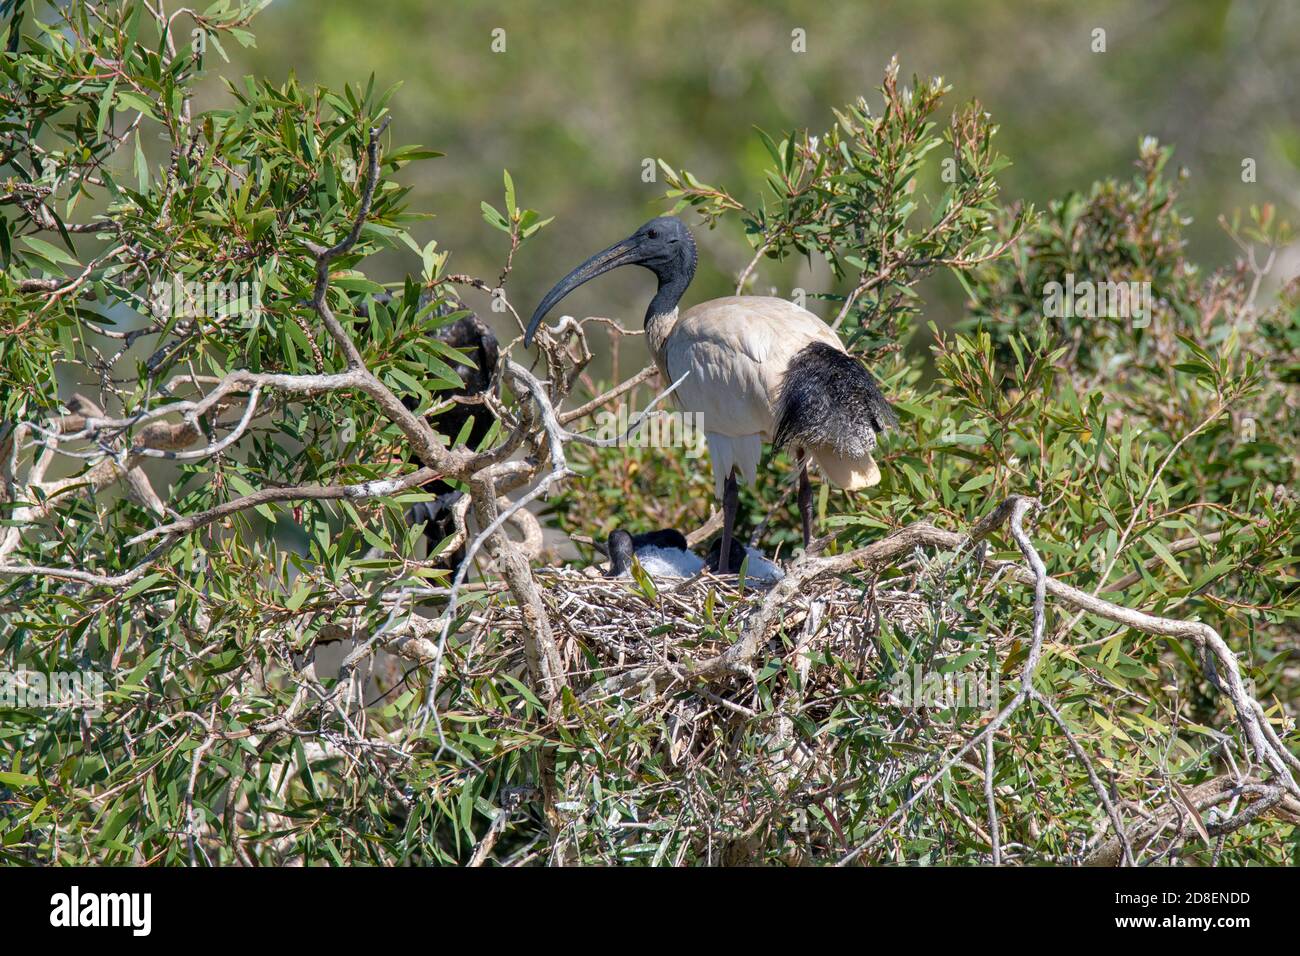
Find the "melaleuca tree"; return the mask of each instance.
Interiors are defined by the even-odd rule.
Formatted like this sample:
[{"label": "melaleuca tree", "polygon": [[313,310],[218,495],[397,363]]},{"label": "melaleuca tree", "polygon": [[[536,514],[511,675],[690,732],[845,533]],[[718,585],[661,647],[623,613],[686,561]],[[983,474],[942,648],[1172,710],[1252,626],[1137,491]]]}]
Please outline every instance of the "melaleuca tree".
[{"label": "melaleuca tree", "polygon": [[[401,515],[434,472],[453,479],[472,455],[424,421],[439,392],[462,384],[453,366],[468,359],[429,334],[460,315],[443,282],[444,252],[414,242],[399,170],[438,153],[389,141],[388,92],[367,83],[336,90],[228,78],[208,111],[195,108],[196,90],[229,43],[252,44],[249,20],[264,3],[218,4],[165,17],[139,3],[9,4],[3,79],[0,318],[2,504],[0,626],[10,690],[34,673],[95,673],[106,680],[103,714],[87,719],[75,710],[5,709],[5,851],[11,858],[116,862],[227,862],[259,853],[272,828],[258,824],[249,848],[229,835],[283,796],[283,770],[339,733],[359,737],[338,700],[347,676],[307,707],[296,656],[332,627],[379,627],[406,609],[406,595],[447,579],[446,570],[401,560],[416,537]],[[394,826],[372,800],[406,798],[381,765],[371,764],[352,787],[308,798],[329,823],[302,843],[310,860],[388,860],[393,848],[372,855],[361,835]],[[416,274],[387,291],[357,267],[382,247],[405,250]],[[536,216],[509,201],[507,230],[516,242],[537,229]],[[321,740],[304,744],[292,728],[321,718]],[[422,633],[401,622],[383,640],[403,646]],[[334,812],[337,800],[359,800],[360,817]]]},{"label": "melaleuca tree", "polygon": [[[999,202],[995,173],[1006,163],[990,145],[995,130],[977,106],[954,110],[947,142],[927,133],[943,85],[919,80],[901,90],[890,68],[878,117],[862,100],[827,134],[792,133],[778,144],[760,133],[773,158],[765,201],[754,206],[671,166],[669,199],[699,209],[710,226],[739,219],[756,254],[737,286],[744,286],[763,257],[823,255],[840,283],[823,293],[851,348],[868,359],[905,415],[901,433],[886,444],[884,481],[868,500],[837,507],[842,544],[866,543],[918,521],[972,527],[1010,496],[1033,495],[1042,505],[1037,534],[1045,565],[1084,593],[1149,613],[1210,623],[1241,661],[1245,682],[1263,701],[1258,718],[1275,736],[1274,770],[1294,774],[1297,516],[1293,353],[1297,322],[1293,282],[1272,306],[1261,299],[1277,251],[1291,236],[1271,208],[1252,209],[1247,223],[1223,222],[1243,253],[1237,263],[1207,275],[1187,257],[1176,198],[1186,174],[1167,175],[1170,150],[1144,141],[1132,182],[1105,181],[1050,205],[1043,214]],[[1238,715],[1205,643],[1141,631],[1070,606],[1047,615],[1043,659],[1035,667],[1037,694],[994,737],[995,806],[1005,800],[1015,818],[1030,794],[1051,804],[1050,822],[1025,817],[1006,833],[1024,860],[1123,859],[1097,799],[1079,799],[1097,781],[1181,834],[1195,832],[1186,816],[1187,793],[1202,813],[1258,754],[1222,732]],[[839,762],[831,776],[860,782],[823,819],[828,844],[846,844],[850,823],[895,841],[896,859],[965,860],[991,843],[987,828],[973,837],[971,820],[987,817],[979,769],[941,785],[956,830],[913,825],[904,838],[869,821],[944,812],[939,801],[914,807],[903,791],[869,784],[899,767],[899,739],[928,741],[930,757],[908,764],[900,778],[913,787],[989,724],[979,709],[918,710],[886,707],[898,677],[919,666],[945,674],[989,663],[1004,679],[1015,675],[1033,642],[1028,594],[991,594],[963,549],[924,558],[919,580],[915,570],[856,578],[868,590],[911,583],[930,596],[935,618],[929,633],[881,623],[879,660],[869,680],[854,669],[809,741],[831,726],[860,728],[829,747]],[[634,449],[620,457],[598,452],[593,481],[574,504],[597,498],[611,525],[670,520],[673,498],[649,515],[619,503],[641,500],[666,478],[654,449]],[[921,279],[936,269],[949,269],[967,293],[967,317],[948,331],[929,325],[937,377],[923,382],[916,368]],[[1247,830],[1231,852],[1223,827],[1199,860],[1289,860],[1291,826]],[[1110,306],[1057,310],[1051,290],[1065,281],[1119,286]],[[771,486],[745,501],[758,514],[790,504]],[[1148,857],[1165,861],[1191,851],[1177,838]],[[922,183],[943,184],[953,168],[958,180],[927,203]],[[614,492],[603,483],[610,470],[621,477]]]},{"label": "melaleuca tree", "polygon": [[[539,567],[534,511],[580,540],[623,527],[703,526],[707,481],[680,452],[597,440],[593,414],[655,384],[628,343],[611,383],[596,374],[588,330],[630,331],[611,318],[565,319],[542,329],[534,362],[505,343],[484,403],[501,422],[475,448],[437,424],[470,358],[430,334],[463,314],[455,290],[487,291],[516,328],[512,264],[547,236],[506,175],[504,200],[481,208],[503,242],[502,272],[490,280],[448,271],[448,251],[420,240],[404,177],[432,151],[399,145],[401,124],[372,80],[336,90],[216,76],[229,43],[249,44],[257,2],[160,15],[144,3],[8,4],[0,129],[0,643],[3,675],[97,673],[106,686],[98,710],[0,705],[0,856],[10,861],[146,863],[497,863],[1295,861],[1295,348],[1300,332],[1294,285],[1268,304],[1262,276],[1284,232],[1268,209],[1233,225],[1243,262],[1206,276],[1187,260],[1165,152],[1145,144],[1134,183],[1103,183],[1035,214],[1002,196],[992,120],[975,104],[942,115],[944,83],[885,75],[878,109],[863,100],[840,112],[829,132],[760,136],[773,164],[754,201],[670,168],[670,196],[753,250],[736,286],[755,284],[767,261],[820,256],[834,280],[811,298],[880,377],[904,420],[882,452],[883,485],[855,501],[821,498],[822,525],[837,537],[770,591],[704,579],[679,588]],[[1072,274],[1079,280],[1151,283],[1153,309],[1142,320],[1045,316],[1046,285]],[[403,515],[435,477],[461,490],[454,532],[426,559]],[[993,699],[916,706],[900,699],[900,680],[917,669],[991,681]],[[929,330],[920,282],[939,272],[964,284],[969,324]],[[767,481],[745,498],[767,545],[781,542],[789,496]],[[409,278],[381,285],[369,256],[385,249],[404,257]],[[385,695],[366,696],[380,652],[399,665]],[[342,645],[342,665],[322,671],[321,648]],[[471,556],[456,578],[443,557],[460,547]],[[915,352],[929,344],[937,374],[925,379]]]}]

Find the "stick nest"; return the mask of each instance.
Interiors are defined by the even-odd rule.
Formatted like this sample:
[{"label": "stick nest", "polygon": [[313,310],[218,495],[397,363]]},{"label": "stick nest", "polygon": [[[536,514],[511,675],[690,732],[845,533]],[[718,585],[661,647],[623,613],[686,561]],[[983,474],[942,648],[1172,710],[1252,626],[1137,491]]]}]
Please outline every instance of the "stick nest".
[{"label": "stick nest", "polygon": [[[747,582],[742,589],[738,576],[704,574],[684,579],[658,578],[649,592],[634,579],[593,577],[590,572],[564,568],[538,572],[538,580],[571,675],[584,675],[574,686],[581,693],[595,682],[638,667],[699,661],[721,654],[747,625],[771,587]],[[815,582],[782,609],[781,631],[803,659],[827,660],[827,653],[861,674],[875,665],[877,637],[883,621],[909,636],[936,632],[936,610],[922,592],[898,587],[897,579],[887,588],[829,577]],[[508,643],[519,635],[520,623],[517,615],[499,622]],[[779,638],[769,650],[782,654]]]}]

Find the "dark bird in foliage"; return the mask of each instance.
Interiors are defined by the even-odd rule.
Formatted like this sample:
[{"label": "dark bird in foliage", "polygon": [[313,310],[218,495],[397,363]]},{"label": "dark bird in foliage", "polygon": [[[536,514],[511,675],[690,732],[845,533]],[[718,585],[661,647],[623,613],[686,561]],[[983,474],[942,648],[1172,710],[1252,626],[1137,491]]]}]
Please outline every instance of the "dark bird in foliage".
[{"label": "dark bird in foliage", "polygon": [[[474,365],[457,362],[450,363],[462,380],[464,386],[439,393],[437,398],[444,399],[456,396],[470,397],[484,394],[493,388],[499,357],[499,343],[491,329],[472,313],[434,330],[434,337],[465,354]],[[435,501],[418,504],[406,515],[412,527],[423,523],[427,547],[432,550],[455,530],[452,509],[463,493],[441,479],[435,479],[421,489],[437,496]],[[437,431],[454,441],[469,424],[465,444],[470,448],[478,448],[497,420],[487,404],[453,402],[446,408],[430,416],[428,420]],[[464,545],[442,559],[449,568],[457,568],[464,557]],[[466,308],[458,301],[452,300],[439,307],[437,314],[448,314]]]},{"label": "dark bird in foliage", "polygon": [[[463,496],[464,492],[452,489],[436,493],[431,500],[417,503],[408,510],[405,517],[409,527],[422,527],[428,548],[432,551],[441,542],[455,532],[454,508]],[[464,544],[449,555],[442,555],[440,563],[450,569],[457,568],[464,557]],[[431,482],[422,489],[431,493],[435,483]]]},{"label": "dark bird in foliage", "polygon": [[[472,312],[432,332],[435,338],[465,354],[473,362],[472,366],[462,362],[448,362],[464,382],[462,387],[438,393],[439,398],[477,396],[490,391],[494,385],[499,356],[499,343],[491,329]],[[472,423],[465,441],[469,448],[477,448],[486,437],[497,419],[484,403],[453,403],[446,409],[429,417],[430,425],[454,441],[468,422]],[[465,310],[459,302],[448,303],[438,309],[438,315]]]},{"label": "dark bird in foliage", "polygon": [[675,397],[684,411],[701,413],[714,469],[715,491],[723,506],[724,524],[720,546],[722,572],[731,566],[731,549],[738,499],[737,477],[754,483],[764,441],[793,447],[800,468],[798,497],[805,547],[811,541],[813,512],[806,460],[812,458],[831,482],[850,491],[875,485],[881,477],[873,455],[877,433],[898,420],[873,377],[857,359],[847,353],[835,332],[816,315],[782,298],[735,296],[710,300],[679,313],[679,303],[696,271],[697,251],[691,231],[676,217],[660,217],[579,265],[548,292],[531,317],[524,343],[529,344],[543,318],[559,301],[582,284],[617,267],[636,264],[654,273],[659,286],[645,314],[646,341],[663,378],[672,384],[682,380]]},{"label": "dark bird in foliage", "polygon": [[[463,353],[470,362],[448,361],[463,382],[462,386],[437,393],[439,403],[448,398],[478,396],[490,391],[495,385],[499,356],[499,343],[492,329],[471,312],[433,330],[431,336]],[[442,479],[435,479],[421,487],[424,491],[436,497],[431,501],[419,503],[407,512],[406,518],[409,526],[423,526],[427,547],[431,550],[454,532],[453,510],[463,493]],[[445,408],[429,416],[428,421],[433,428],[453,441],[468,427],[465,443],[469,448],[478,448],[497,419],[486,404],[453,402]],[[449,297],[433,311],[438,317],[468,311],[466,306],[454,297]],[[451,554],[442,556],[441,563],[450,568],[458,567],[464,556],[463,546]],[[405,396],[402,403],[413,412],[419,403],[413,396]],[[386,303],[392,300],[391,294],[374,295],[375,302]],[[408,452],[406,461],[413,462],[413,455]]]}]

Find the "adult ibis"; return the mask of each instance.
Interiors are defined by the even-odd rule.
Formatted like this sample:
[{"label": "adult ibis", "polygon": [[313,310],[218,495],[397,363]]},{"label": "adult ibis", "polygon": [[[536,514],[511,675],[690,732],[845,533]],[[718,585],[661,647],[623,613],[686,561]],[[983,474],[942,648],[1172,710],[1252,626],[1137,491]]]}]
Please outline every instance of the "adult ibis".
[{"label": "adult ibis", "polygon": [[785,299],[746,295],[712,299],[680,312],[678,306],[698,266],[696,244],[688,227],[675,216],[653,218],[627,238],[594,255],[567,275],[547,293],[532,316],[524,338],[527,347],[544,317],[562,298],[587,281],[623,265],[640,265],[655,274],[659,285],[644,318],[649,350],[666,382],[682,380],[675,397],[683,410],[701,414],[714,470],[715,492],[723,506],[724,524],[720,547],[720,571],[727,571],[738,501],[737,477],[754,483],[764,441],[793,446],[800,467],[798,496],[805,547],[812,536],[812,497],[806,458],[811,457],[831,482],[850,491],[872,486],[881,479],[874,457],[877,433],[898,420],[875,380],[860,361],[846,352],[837,334],[817,316]]}]

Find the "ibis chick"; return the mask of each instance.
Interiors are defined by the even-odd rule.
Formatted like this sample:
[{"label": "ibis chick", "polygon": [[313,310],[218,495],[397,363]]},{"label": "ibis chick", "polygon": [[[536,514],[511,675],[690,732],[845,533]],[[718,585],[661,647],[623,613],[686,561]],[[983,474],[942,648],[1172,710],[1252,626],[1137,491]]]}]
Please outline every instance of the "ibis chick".
[{"label": "ibis chick", "polygon": [[[755,548],[745,546],[736,537],[731,538],[727,566],[738,573],[746,559],[750,562],[745,567],[747,581],[773,584],[785,577],[785,572],[778,564],[768,559]],[[722,541],[720,537],[715,539],[705,559],[705,567],[716,573],[727,573],[719,570]]]},{"label": "ibis chick", "polygon": [[690,549],[684,536],[673,528],[633,535],[619,528],[611,533],[606,544],[611,564],[605,573],[605,577],[621,577],[629,574],[634,555],[646,573],[653,577],[690,577],[698,573],[706,563]]}]

